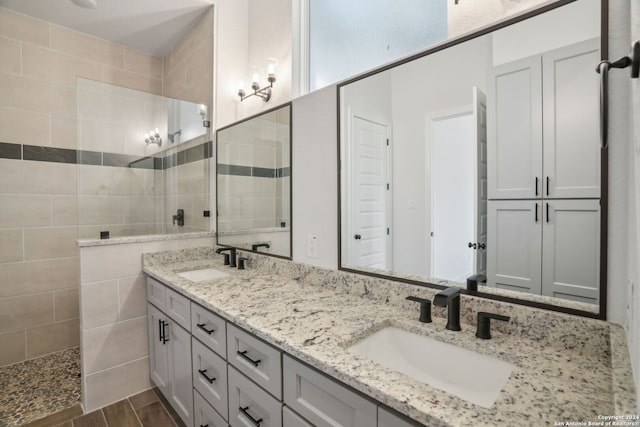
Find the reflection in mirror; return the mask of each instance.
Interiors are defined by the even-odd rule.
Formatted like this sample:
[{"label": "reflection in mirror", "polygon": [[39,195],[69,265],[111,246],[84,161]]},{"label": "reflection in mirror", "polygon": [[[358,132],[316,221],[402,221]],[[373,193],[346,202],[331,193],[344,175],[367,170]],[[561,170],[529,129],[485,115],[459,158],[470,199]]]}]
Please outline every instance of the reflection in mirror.
[{"label": "reflection in mirror", "polygon": [[467,286],[467,278],[478,283],[478,292],[543,303],[598,314],[600,301],[600,210],[601,160],[599,142],[599,84],[595,68],[600,60],[600,3],[590,0],[578,0],[419,58],[340,86],[341,226],[340,268],[445,286]]},{"label": "reflection in mirror", "polygon": [[217,240],[219,244],[290,258],[291,254],[291,126],[291,104],[283,106],[221,129],[217,133]]}]

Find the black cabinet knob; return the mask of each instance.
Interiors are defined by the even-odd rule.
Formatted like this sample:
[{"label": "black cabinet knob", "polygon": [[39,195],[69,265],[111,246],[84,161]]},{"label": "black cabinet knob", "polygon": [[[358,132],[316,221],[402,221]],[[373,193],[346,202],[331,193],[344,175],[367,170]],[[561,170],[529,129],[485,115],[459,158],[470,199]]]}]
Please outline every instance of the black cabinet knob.
[{"label": "black cabinet knob", "polygon": [[469,249],[470,248],[476,249],[477,248],[477,244],[475,243],[469,242],[468,245]]},{"label": "black cabinet knob", "polygon": [[360,240],[362,236],[359,234],[355,234],[354,237],[354,239],[359,240]]}]

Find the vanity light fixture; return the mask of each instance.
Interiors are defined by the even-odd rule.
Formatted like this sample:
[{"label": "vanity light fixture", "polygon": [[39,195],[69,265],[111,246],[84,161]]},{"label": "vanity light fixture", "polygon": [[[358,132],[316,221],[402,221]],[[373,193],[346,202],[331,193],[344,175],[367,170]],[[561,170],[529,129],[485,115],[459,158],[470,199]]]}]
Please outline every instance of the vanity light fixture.
[{"label": "vanity light fixture", "polygon": [[276,80],[276,76],[277,60],[273,58],[267,58],[266,62],[267,80],[269,84],[261,88],[259,80],[259,72],[255,69],[253,70],[251,88],[253,92],[247,95],[244,89],[244,85],[240,82],[238,93],[241,102],[252,96],[259,96],[264,102],[268,102],[270,100],[272,92],[273,84]]},{"label": "vanity light fixture", "polygon": [[198,107],[198,113],[201,117],[202,119],[203,127],[209,128],[210,126],[210,121],[207,119],[208,109],[207,105],[203,104],[199,104]]},{"label": "vanity light fixture", "polygon": [[154,129],[156,130],[151,130],[147,133],[144,134],[145,141],[147,146],[151,144],[157,144],[159,148],[162,144],[162,139],[160,136],[158,127]]}]

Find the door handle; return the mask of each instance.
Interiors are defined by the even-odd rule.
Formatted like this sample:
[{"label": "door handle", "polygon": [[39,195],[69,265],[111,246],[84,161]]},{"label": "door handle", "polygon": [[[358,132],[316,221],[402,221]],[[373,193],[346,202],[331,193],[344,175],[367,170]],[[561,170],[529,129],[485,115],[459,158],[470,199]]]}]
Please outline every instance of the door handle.
[{"label": "door handle", "polygon": [[355,234],[354,237],[354,239],[359,240],[360,240],[362,236],[359,234]]},{"label": "door handle", "polygon": [[549,203],[546,203],[546,222],[548,223],[550,222],[549,213]]},{"label": "door handle", "polygon": [[168,326],[168,322],[162,321],[161,320],[162,326],[162,343],[164,344],[169,341],[170,341],[170,339],[166,337],[166,326]]},{"label": "door handle", "polygon": [[537,224],[538,220],[538,203],[535,203],[535,209],[534,220]]},{"label": "door handle", "polygon": [[477,249],[477,244],[475,243],[469,242],[468,245],[469,248],[473,248],[474,250]]},{"label": "door handle", "polygon": [[535,196],[538,196],[538,185],[539,179],[536,175],[535,180]]},{"label": "door handle", "polygon": [[479,243],[478,246],[479,249],[484,249],[486,248],[486,244],[484,243]]}]

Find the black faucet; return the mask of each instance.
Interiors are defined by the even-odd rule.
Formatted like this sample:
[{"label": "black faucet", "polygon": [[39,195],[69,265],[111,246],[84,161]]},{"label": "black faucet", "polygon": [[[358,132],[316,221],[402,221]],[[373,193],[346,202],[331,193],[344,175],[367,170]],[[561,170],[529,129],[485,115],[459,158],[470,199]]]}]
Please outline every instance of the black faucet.
[{"label": "black faucet", "polygon": [[177,220],[177,225],[180,226],[184,226],[184,210],[182,209],[178,209],[176,215],[173,215],[172,220],[173,218],[173,225],[175,225]]},{"label": "black faucet", "polygon": [[490,328],[490,320],[492,319],[504,321],[509,321],[510,317],[502,315],[485,312],[478,312],[477,319],[477,328],[476,337],[483,339],[491,339]]},{"label": "black faucet", "polygon": [[460,288],[454,287],[449,287],[437,293],[434,298],[433,303],[435,306],[448,307],[448,317],[446,329],[454,331],[461,331],[460,322]]},{"label": "black faucet", "polygon": [[258,251],[256,250],[261,247],[270,248],[270,245],[267,243],[260,243],[256,244],[252,244],[252,251],[254,252]]},{"label": "black faucet", "polygon": [[411,301],[420,302],[420,314],[419,321],[423,323],[432,323],[431,312],[431,302],[430,300],[413,296],[409,296],[405,298]]},{"label": "black faucet", "polygon": [[231,267],[236,267],[236,248],[230,247],[232,248],[226,247],[224,248],[220,248],[216,249],[216,253],[220,254],[226,251],[229,251],[229,254],[222,254],[225,256],[224,261],[224,265],[228,265]]}]

